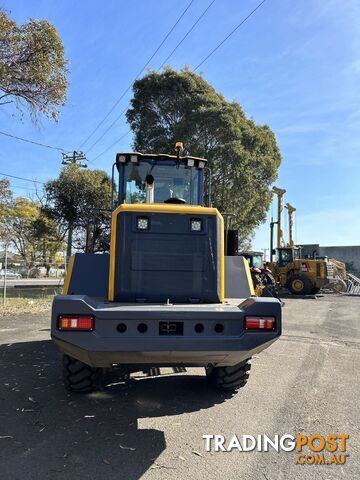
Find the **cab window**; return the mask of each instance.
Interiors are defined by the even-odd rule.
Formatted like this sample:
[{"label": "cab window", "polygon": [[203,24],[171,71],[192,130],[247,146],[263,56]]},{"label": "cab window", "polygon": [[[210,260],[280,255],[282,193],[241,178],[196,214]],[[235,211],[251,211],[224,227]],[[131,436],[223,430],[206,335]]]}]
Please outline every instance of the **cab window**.
[{"label": "cab window", "polygon": [[283,249],[278,251],[278,263],[281,264],[286,264],[292,262],[293,260],[292,250],[290,249]]},{"label": "cab window", "polygon": [[183,199],[187,204],[200,204],[199,197],[199,171],[195,168],[188,168],[182,163],[177,165],[172,161],[162,161],[147,159],[136,164],[132,163],[125,164],[125,179],[125,203],[145,203],[146,199],[145,180],[147,175],[152,175],[154,178],[154,199],[155,203],[162,203],[171,198]]}]

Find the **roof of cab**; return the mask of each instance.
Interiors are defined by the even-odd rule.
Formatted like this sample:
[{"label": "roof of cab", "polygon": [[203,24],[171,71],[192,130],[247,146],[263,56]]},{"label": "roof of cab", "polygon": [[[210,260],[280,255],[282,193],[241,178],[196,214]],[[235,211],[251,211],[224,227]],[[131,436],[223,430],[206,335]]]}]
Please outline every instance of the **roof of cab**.
[{"label": "roof of cab", "polygon": [[263,256],[264,254],[264,252],[262,251],[256,251],[248,250],[246,251],[242,251],[238,254],[241,256],[252,256],[259,255]]},{"label": "roof of cab", "polygon": [[[116,164],[118,165],[120,162],[119,158],[121,157],[119,156],[125,156],[127,161],[130,161],[130,156],[135,155],[142,158],[155,158],[160,160],[175,159],[175,160],[178,158],[177,155],[164,154],[164,153],[159,154],[155,154],[135,152],[124,152],[120,153],[116,153]],[[191,156],[190,155],[186,155],[184,156],[180,156],[179,159],[181,160],[185,160],[192,159],[198,162],[200,162],[198,161],[207,162],[207,160],[203,158]]]}]

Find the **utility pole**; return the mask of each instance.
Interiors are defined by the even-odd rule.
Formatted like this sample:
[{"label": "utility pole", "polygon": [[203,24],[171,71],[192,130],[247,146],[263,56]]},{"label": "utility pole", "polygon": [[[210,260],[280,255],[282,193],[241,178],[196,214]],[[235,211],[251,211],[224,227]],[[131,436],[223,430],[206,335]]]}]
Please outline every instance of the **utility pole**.
[{"label": "utility pole", "polygon": [[87,164],[84,162],[87,160],[85,155],[84,152],[80,151],[79,152],[74,150],[71,154],[62,153],[63,161],[62,159],[62,164],[65,165],[76,164],[83,168],[87,168]]},{"label": "utility pole", "polygon": [[274,261],[273,260],[274,250],[273,241],[273,237],[274,225],[277,225],[278,223],[278,222],[273,220],[273,216],[271,219],[270,226],[270,262]]},{"label": "utility pole", "polygon": [[4,249],[5,253],[4,266],[4,271],[3,290],[3,305],[7,304],[6,303],[7,287],[7,271],[8,253],[8,246],[7,242],[5,242]]},{"label": "utility pole", "polygon": [[[87,168],[87,164],[85,163],[86,159],[86,155],[81,151],[74,151],[70,154],[62,153],[62,158],[63,156],[62,163],[64,165],[77,165],[82,168]],[[66,265],[68,265],[72,252],[73,227],[73,225],[69,223],[68,230],[67,248],[66,255]]]}]

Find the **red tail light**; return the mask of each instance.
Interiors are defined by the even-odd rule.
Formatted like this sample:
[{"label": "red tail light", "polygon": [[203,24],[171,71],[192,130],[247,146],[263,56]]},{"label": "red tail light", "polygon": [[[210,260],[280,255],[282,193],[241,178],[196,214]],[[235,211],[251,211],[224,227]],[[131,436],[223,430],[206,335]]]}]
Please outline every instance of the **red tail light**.
[{"label": "red tail light", "polygon": [[252,316],[248,316],[246,317],[245,318],[245,323],[244,325],[246,330],[266,330],[268,331],[275,330],[276,326],[276,321],[275,317],[262,317]]},{"label": "red tail light", "polygon": [[59,330],[74,331],[93,331],[94,327],[94,317],[91,315],[60,315],[58,319],[58,326]]}]

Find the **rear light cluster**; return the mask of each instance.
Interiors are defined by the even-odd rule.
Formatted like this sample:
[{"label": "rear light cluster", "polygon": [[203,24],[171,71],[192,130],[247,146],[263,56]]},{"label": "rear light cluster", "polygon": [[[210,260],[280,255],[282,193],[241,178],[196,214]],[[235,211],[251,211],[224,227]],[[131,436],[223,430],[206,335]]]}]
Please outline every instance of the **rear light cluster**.
[{"label": "rear light cluster", "polygon": [[264,317],[250,316],[246,316],[245,318],[245,322],[244,326],[246,330],[264,330],[271,331],[275,330],[276,326],[276,321],[275,317]]},{"label": "rear light cluster", "polygon": [[58,326],[59,330],[66,331],[94,331],[94,316],[90,315],[60,315],[58,319]]},{"label": "rear light cluster", "polygon": [[[60,315],[58,318],[58,329],[62,331],[94,331],[95,319],[93,315],[70,315]],[[276,321],[275,317],[245,316],[244,325],[245,330],[257,331],[261,330],[266,331],[274,331],[276,328]],[[138,325],[138,331],[144,334],[147,330],[147,325],[142,323]],[[195,329],[196,333],[201,333],[205,330],[203,324],[196,324]],[[126,324],[120,323],[117,328],[120,333],[124,333],[127,329]],[[223,324],[217,324],[214,328],[216,333],[222,333],[224,329]]]}]

